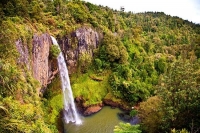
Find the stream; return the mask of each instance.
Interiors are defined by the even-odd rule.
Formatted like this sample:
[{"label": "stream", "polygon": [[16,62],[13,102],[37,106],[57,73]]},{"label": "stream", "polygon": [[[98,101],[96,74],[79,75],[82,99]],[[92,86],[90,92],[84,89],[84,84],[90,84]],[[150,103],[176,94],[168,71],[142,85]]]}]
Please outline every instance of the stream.
[{"label": "stream", "polygon": [[75,124],[70,122],[70,123],[64,125],[64,127],[65,133],[113,133],[113,131],[114,127],[120,123],[124,121],[120,120],[117,114],[118,113],[123,112],[117,108],[113,109],[111,107],[107,106],[104,106],[102,110],[95,114],[87,117],[81,117],[82,123],[81,125],[77,125]]}]

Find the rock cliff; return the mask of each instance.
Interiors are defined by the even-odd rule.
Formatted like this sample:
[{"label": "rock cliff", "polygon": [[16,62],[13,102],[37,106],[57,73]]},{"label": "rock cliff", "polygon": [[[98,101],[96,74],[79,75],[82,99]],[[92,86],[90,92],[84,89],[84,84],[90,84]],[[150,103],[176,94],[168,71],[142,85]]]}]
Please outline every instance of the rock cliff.
[{"label": "rock cliff", "polygon": [[78,96],[80,97],[76,97],[75,100],[77,108],[80,114],[85,115],[83,116],[88,116],[98,112],[101,110],[104,105],[105,104],[101,103],[93,105],[85,105],[85,100],[81,97],[83,96]]},{"label": "rock cliff", "polygon": [[16,47],[18,51],[20,54],[19,59],[18,57],[17,63],[21,65],[25,65],[29,71],[30,67],[29,52],[27,46],[28,45],[23,44],[22,40],[20,39],[15,42],[16,43]]},{"label": "rock cliff", "polygon": [[[54,76],[58,71],[57,66],[57,61],[55,60],[49,60],[49,50],[52,43],[51,39],[49,34],[43,34],[39,35],[35,34],[34,36],[33,34],[32,46],[32,50],[28,49],[26,44],[20,40],[16,41],[16,45],[17,49],[20,54],[19,58],[18,59],[18,63],[21,64],[25,65],[28,69],[32,71],[33,77],[39,81],[42,87],[40,88],[46,88],[47,84],[50,83]],[[90,28],[83,27],[85,28],[80,28],[75,31],[70,34],[72,35],[65,36],[61,38],[57,38],[62,51],[65,57],[69,71],[69,73],[71,73],[76,72],[78,64],[78,61],[81,56],[86,53],[92,58],[93,54],[93,50],[98,47],[99,41],[99,37],[98,33]]]},{"label": "rock cliff", "polygon": [[52,67],[53,61],[49,60],[49,51],[50,47],[52,44],[52,42],[49,34],[43,34],[39,35],[35,34],[33,37],[32,44],[32,49],[28,49],[26,44],[23,44],[26,42],[23,42],[19,39],[20,40],[16,41],[16,46],[18,51],[20,55],[18,59],[18,64],[26,66],[29,69],[27,70],[31,70],[32,72],[33,77],[38,80],[41,85],[41,88],[39,88],[38,93],[40,92],[42,88],[45,88],[50,81],[48,80],[52,79],[51,77],[56,74],[55,67],[53,70],[53,65]]},{"label": "rock cliff", "polygon": [[79,64],[78,63],[79,58],[84,54],[86,54],[91,57],[93,56],[93,50],[96,49],[99,43],[100,39],[99,40],[99,35],[97,32],[90,28],[86,27],[82,27],[71,33],[71,35],[65,36],[63,38],[59,38],[59,43],[62,51],[65,56],[65,57],[68,67],[70,73],[76,72],[77,68]]},{"label": "rock cliff", "polygon": [[33,37],[33,41],[32,58],[32,69],[34,78],[38,80],[44,88],[45,87],[47,86],[47,84],[49,76],[49,57],[49,48],[52,43],[52,42],[49,35],[47,34],[43,34],[39,36],[38,35],[34,35]]}]

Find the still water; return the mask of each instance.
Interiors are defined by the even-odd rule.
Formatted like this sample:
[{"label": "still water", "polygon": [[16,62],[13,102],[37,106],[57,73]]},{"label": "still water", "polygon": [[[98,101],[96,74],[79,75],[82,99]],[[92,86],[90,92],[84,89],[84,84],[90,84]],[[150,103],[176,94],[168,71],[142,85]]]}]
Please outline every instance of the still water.
[{"label": "still water", "polygon": [[111,107],[105,106],[101,111],[91,116],[87,117],[83,117],[81,118],[83,123],[81,124],[83,125],[76,125],[73,123],[71,123],[64,125],[65,131],[65,133],[113,133],[113,131],[114,127],[120,123],[124,121],[120,120],[117,114],[118,113],[123,112],[118,109],[119,108],[113,109],[109,108]]}]

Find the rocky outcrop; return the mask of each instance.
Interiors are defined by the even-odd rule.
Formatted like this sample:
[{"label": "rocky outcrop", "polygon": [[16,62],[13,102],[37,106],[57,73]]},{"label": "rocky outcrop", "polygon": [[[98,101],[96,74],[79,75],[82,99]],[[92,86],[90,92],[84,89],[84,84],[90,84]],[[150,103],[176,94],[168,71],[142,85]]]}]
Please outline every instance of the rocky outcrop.
[{"label": "rocky outcrop", "polygon": [[113,108],[118,108],[122,109],[126,111],[130,111],[131,109],[128,105],[127,107],[127,103],[120,102],[116,102],[110,99],[104,99],[103,102],[104,104],[112,107]]},{"label": "rocky outcrop", "polygon": [[101,103],[93,105],[88,105],[90,106],[85,105],[85,100],[80,96],[81,97],[76,97],[75,100],[77,107],[77,108],[79,112],[80,113],[85,116],[87,116],[91,115],[100,111],[104,105]]},{"label": "rocky outcrop", "polygon": [[[49,60],[49,51],[50,47],[52,44],[52,42],[49,34],[45,34],[39,35],[35,34],[33,37],[32,44],[32,49],[28,49],[26,44],[20,40],[20,39],[16,41],[16,47],[20,55],[17,62],[22,66],[22,65],[31,70],[34,78],[39,81],[42,87],[42,88],[46,88],[47,84],[50,83],[54,76],[54,75],[58,73],[57,64],[57,60]],[[38,95],[40,90],[41,92],[41,88],[38,88]]]},{"label": "rocky outcrop", "polygon": [[90,28],[80,28],[76,30],[75,33],[78,40],[78,52],[81,53],[87,52],[92,54],[92,50],[96,48],[97,48],[99,42],[99,38],[97,32],[94,31]]},{"label": "rocky outcrop", "polygon": [[29,71],[30,67],[29,54],[29,52],[26,44],[23,44],[22,40],[20,39],[15,42],[16,46],[17,49],[20,54],[18,59],[17,62],[17,63],[21,65],[25,65],[28,69]]},{"label": "rocky outcrop", "polygon": [[84,116],[88,116],[95,113],[100,111],[102,108],[101,106],[97,105],[96,106],[92,106],[87,108],[83,113]]},{"label": "rocky outcrop", "polygon": [[112,107],[113,108],[119,107],[120,106],[119,103],[115,102],[110,99],[104,99],[105,106],[106,105],[108,105]]},{"label": "rocky outcrop", "polygon": [[70,74],[71,73],[76,72],[78,64],[78,60],[82,54],[88,54],[91,58],[93,55],[93,50],[97,48],[100,40],[99,38],[100,38],[98,33],[92,29],[87,27],[82,27],[71,33],[71,35],[67,36],[62,37],[64,38],[58,38],[61,49],[62,52],[64,53],[68,68]]}]

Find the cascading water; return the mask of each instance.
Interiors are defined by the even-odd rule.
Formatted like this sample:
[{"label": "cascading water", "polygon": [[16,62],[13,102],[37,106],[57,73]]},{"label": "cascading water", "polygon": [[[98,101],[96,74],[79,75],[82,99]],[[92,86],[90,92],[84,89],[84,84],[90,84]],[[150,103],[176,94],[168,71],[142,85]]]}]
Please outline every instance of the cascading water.
[{"label": "cascading water", "polygon": [[[71,120],[71,122],[75,122],[77,124],[81,124],[82,122],[77,113],[72,92],[69,78],[68,71],[64,58],[62,54],[62,52],[61,51],[57,59],[58,60],[58,64],[59,68],[61,81],[62,83],[62,87],[64,103],[64,119],[66,123],[69,123]],[[54,45],[58,45],[59,46],[55,38],[51,36],[52,41]]]}]

